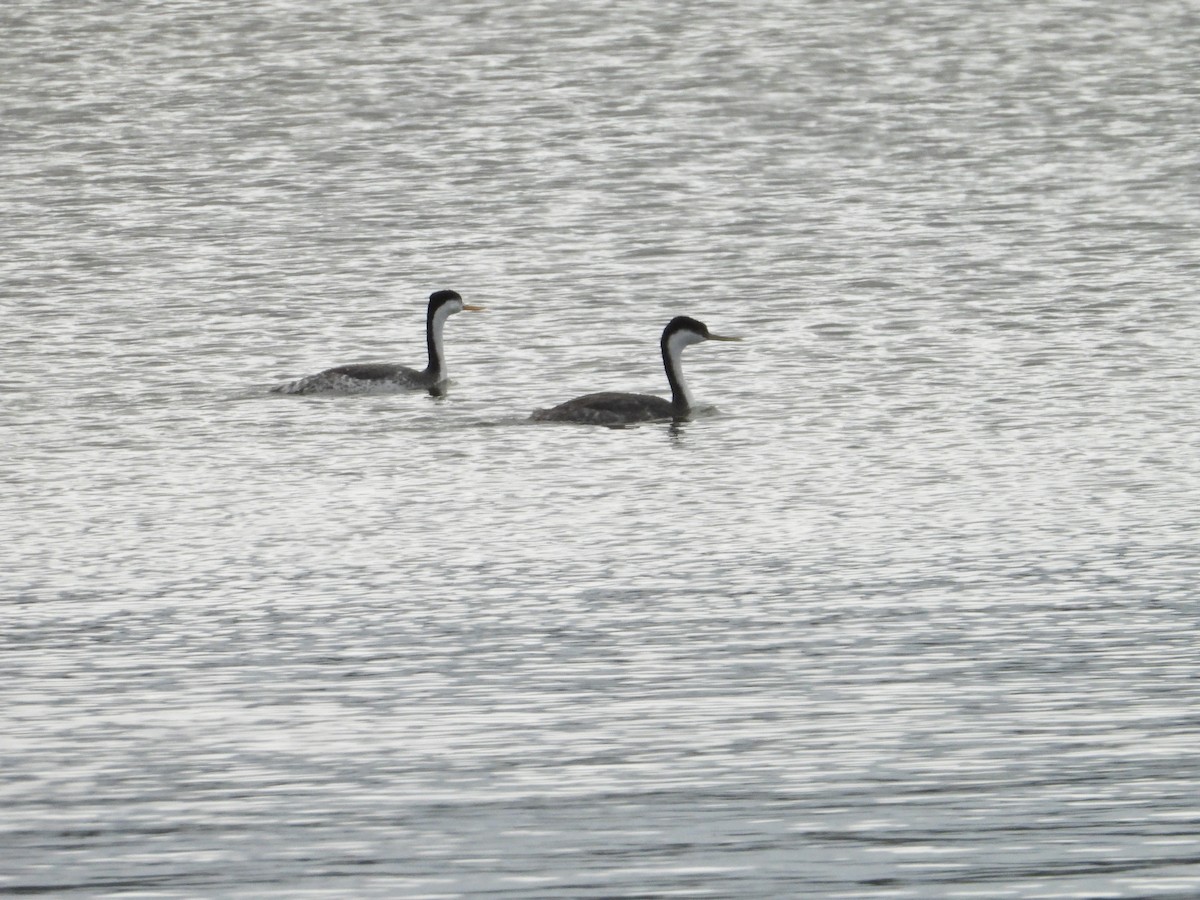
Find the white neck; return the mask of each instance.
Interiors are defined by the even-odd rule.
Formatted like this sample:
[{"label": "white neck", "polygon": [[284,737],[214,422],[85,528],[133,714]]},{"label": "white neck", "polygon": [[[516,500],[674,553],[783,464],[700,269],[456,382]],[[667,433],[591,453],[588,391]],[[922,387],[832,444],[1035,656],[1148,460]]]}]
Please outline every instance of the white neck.
[{"label": "white neck", "polygon": [[445,303],[436,309],[429,325],[428,344],[430,370],[439,370],[444,375],[446,371],[444,352],[443,331],[446,321],[452,313],[456,311],[451,303]]},{"label": "white neck", "polygon": [[692,331],[682,330],[674,333],[669,337],[667,343],[665,364],[667,368],[668,380],[672,383],[673,396],[682,398],[685,405],[690,407],[692,403],[692,397],[683,375],[682,362],[682,351],[691,344],[702,342],[704,338]]}]

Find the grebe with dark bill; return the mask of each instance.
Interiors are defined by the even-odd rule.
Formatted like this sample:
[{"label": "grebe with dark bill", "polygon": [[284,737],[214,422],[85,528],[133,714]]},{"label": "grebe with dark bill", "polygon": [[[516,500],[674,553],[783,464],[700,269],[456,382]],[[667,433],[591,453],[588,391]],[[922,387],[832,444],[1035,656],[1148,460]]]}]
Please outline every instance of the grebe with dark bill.
[{"label": "grebe with dark bill", "polygon": [[272,388],[272,392],[288,394],[338,393],[345,394],[380,393],[416,389],[434,389],[448,379],[443,349],[443,328],[448,317],[462,311],[483,311],[485,307],[465,304],[459,294],[452,290],[439,290],[430,295],[426,323],[426,334],[429,362],[423,371],[392,363],[365,363],[342,365]]},{"label": "grebe with dark bill", "polygon": [[612,426],[652,421],[687,418],[692,408],[692,398],[683,377],[681,358],[684,347],[707,340],[740,341],[740,337],[721,336],[711,333],[702,322],[688,316],[677,316],[668,323],[663,332],[660,343],[664,366],[672,395],[670,400],[652,395],[615,392],[603,392],[584,395],[548,409],[536,410],[531,417],[534,421],[566,422]]}]

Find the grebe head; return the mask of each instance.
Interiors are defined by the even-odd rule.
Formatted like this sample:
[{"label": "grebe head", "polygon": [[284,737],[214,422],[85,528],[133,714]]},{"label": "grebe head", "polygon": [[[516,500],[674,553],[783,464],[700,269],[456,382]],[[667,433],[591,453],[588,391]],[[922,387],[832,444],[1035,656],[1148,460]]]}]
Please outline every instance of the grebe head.
[{"label": "grebe head", "polygon": [[706,325],[698,320],[688,316],[677,316],[669,322],[664,331],[662,340],[665,345],[680,349],[688,345],[708,340],[727,341],[741,341],[741,337],[718,335],[710,332]]},{"label": "grebe head", "polygon": [[465,304],[460,294],[453,290],[437,290],[429,296],[429,314],[431,318],[435,317],[443,319],[447,316],[463,311],[482,311],[486,307]]}]

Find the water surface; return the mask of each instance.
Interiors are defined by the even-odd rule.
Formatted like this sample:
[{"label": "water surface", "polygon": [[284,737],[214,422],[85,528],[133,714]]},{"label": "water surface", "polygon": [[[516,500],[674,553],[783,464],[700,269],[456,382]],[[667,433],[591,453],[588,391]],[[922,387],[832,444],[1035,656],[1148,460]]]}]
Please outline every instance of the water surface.
[{"label": "water surface", "polygon": [[[532,4],[131,4],[95,1],[64,11],[19,2],[4,11],[0,249],[3,602],[0,894],[190,896],[1188,897],[1200,891],[1197,387],[1196,15],[1181,4],[1054,3],[995,9],[964,3]],[[656,339],[676,313],[747,341],[690,348],[685,365],[697,399],[717,409],[688,423],[615,430],[528,424],[528,411],[597,389],[666,393]],[[269,386],[338,363],[381,359],[422,365],[424,297],[445,286],[490,309],[446,326],[452,384],[446,396],[278,397]]]}]

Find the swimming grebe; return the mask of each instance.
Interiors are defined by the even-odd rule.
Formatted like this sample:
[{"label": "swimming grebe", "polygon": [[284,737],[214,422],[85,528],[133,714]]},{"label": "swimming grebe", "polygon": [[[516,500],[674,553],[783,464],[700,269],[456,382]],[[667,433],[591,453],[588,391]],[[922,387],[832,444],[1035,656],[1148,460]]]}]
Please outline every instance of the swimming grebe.
[{"label": "swimming grebe", "polygon": [[363,363],[338,366],[273,388],[274,392],[288,394],[340,393],[345,394],[378,393],[417,389],[432,389],[448,379],[443,350],[443,327],[448,317],[462,311],[482,311],[484,307],[465,304],[459,294],[452,290],[439,290],[430,295],[426,323],[426,334],[429,362],[423,371],[392,363]]},{"label": "swimming grebe", "polygon": [[687,418],[692,408],[692,398],[683,377],[680,355],[686,346],[708,340],[738,341],[742,338],[712,334],[702,322],[688,316],[677,316],[666,325],[661,338],[662,358],[672,394],[670,401],[658,396],[632,393],[604,392],[589,394],[565,402],[549,409],[536,410],[531,417],[535,421],[567,422],[613,426],[650,421]]}]

